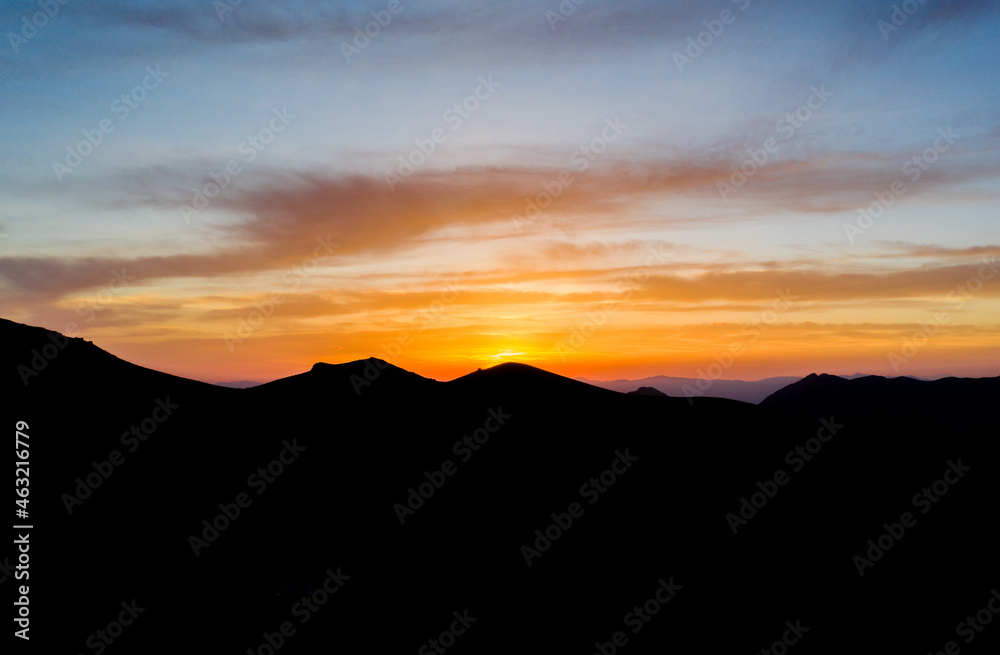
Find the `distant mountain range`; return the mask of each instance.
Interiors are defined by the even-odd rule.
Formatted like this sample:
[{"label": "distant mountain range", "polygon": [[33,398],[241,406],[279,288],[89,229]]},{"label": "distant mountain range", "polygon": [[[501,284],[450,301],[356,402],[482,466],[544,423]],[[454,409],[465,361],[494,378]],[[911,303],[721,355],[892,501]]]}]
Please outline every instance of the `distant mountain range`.
[{"label": "distant mountain range", "polygon": [[[702,396],[724,398],[757,404],[778,390],[802,379],[798,377],[786,376],[765,378],[756,381],[727,380],[723,379],[713,380],[663,376],[656,376],[635,380],[620,379],[608,381],[601,381],[580,377],[574,379],[599,387],[630,394],[635,390],[643,388],[656,390],[666,395],[676,397]],[[867,377],[865,374],[857,373],[842,378],[848,380]]]},{"label": "distant mountain range", "polygon": [[[600,381],[579,377],[575,379],[595,386],[620,392],[644,395],[663,395],[684,397],[691,392],[701,396],[725,398],[757,404],[776,391],[802,378],[792,376],[772,377],[755,381],[721,380],[708,381],[703,379],[655,376],[638,380],[624,380]],[[219,386],[242,389],[255,387],[265,383],[255,381],[241,380],[237,381],[214,383]],[[840,376],[849,380],[867,376],[866,374],[856,373],[850,376]]]},{"label": "distant mountain range", "polygon": [[580,377],[575,379],[603,388],[626,393],[642,387],[655,389],[669,396],[676,397],[701,396],[724,398],[756,404],[774,392],[800,379],[796,377],[773,377],[755,381],[725,380],[721,379],[712,381],[702,379],[661,376],[655,376],[637,380],[620,379],[609,381],[598,381]]},{"label": "distant mountain range", "polygon": [[[252,653],[375,652],[533,653],[794,652],[939,652],[968,618],[987,605],[1000,579],[996,500],[1000,495],[1000,459],[996,407],[1000,378],[920,380],[812,375],[775,390],[757,405],[718,398],[619,393],[514,362],[439,383],[377,359],[313,366],[310,371],[243,390],[196,382],[130,364],[83,340],[0,319],[5,422],[18,427],[30,465],[30,516],[12,518],[30,540],[30,605],[33,645],[42,652],[166,653],[175,651]],[[11,572],[16,553],[9,545],[0,584],[19,597]],[[107,627],[122,615],[123,602],[143,609],[128,627]],[[986,653],[1000,629],[987,625],[975,638]]]}]

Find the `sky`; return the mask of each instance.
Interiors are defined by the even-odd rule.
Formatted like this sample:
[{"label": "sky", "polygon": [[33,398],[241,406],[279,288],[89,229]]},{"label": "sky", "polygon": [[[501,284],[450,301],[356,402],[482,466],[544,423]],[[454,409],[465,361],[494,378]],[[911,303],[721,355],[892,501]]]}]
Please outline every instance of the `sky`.
[{"label": "sky", "polygon": [[747,379],[812,373],[995,377],[1000,368],[1000,3],[928,0],[816,3],[748,0],[680,1],[564,0],[335,2],[44,0],[0,3],[0,317],[85,338],[124,360],[203,381],[270,380],[306,371],[316,362],[345,362],[374,356],[434,379],[452,379],[481,367],[517,360],[569,376],[604,379],[664,376]]}]

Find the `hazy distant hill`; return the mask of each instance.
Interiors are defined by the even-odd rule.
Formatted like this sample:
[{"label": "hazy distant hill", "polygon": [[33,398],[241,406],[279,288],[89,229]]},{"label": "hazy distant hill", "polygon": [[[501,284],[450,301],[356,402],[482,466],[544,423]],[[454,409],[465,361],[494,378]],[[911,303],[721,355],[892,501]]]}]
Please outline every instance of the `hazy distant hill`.
[{"label": "hazy distant hill", "polygon": [[219,386],[242,389],[249,388],[261,385],[262,383],[254,381],[244,380],[239,381],[221,382],[214,383]]},{"label": "hazy distant hill", "polygon": [[641,387],[653,388],[673,397],[685,398],[691,395],[710,397],[725,398],[756,404],[779,389],[800,379],[796,377],[778,377],[766,378],[758,381],[720,380],[709,381],[701,379],[659,376],[635,380],[620,379],[611,381],[597,381],[584,378],[576,378],[581,381],[604,388],[627,393]]},{"label": "hazy distant hill", "polygon": [[[232,389],[190,381],[129,364],[80,339],[66,342],[44,330],[0,320],[6,421],[27,421],[31,448],[31,609],[39,652],[92,652],[88,638],[117,618],[125,601],[146,609],[106,653],[206,652],[434,652],[428,640],[450,645],[447,653],[568,653],[759,652],[788,634],[787,622],[809,628],[789,652],[936,652],[956,636],[956,624],[985,606],[1000,577],[995,511],[1000,484],[996,422],[997,379],[936,381],[809,376],[755,405],[715,398],[668,398],[616,393],[521,364],[506,364],[440,383],[374,359],[326,365],[251,389]],[[857,560],[882,540],[887,549],[859,574]],[[908,511],[917,521],[897,538],[883,537]],[[1000,630],[991,626],[975,639],[978,652],[987,652]],[[326,583],[334,595],[305,597]],[[919,497],[925,488],[941,495],[934,503]],[[33,360],[44,368],[22,381]]]}]

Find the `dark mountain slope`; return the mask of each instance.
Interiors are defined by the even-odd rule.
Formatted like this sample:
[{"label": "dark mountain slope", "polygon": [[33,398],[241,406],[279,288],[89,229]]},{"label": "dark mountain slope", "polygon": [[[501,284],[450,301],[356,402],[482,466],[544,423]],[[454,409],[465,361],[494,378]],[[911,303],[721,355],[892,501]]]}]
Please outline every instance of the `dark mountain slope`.
[{"label": "dark mountain slope", "polygon": [[[594,652],[620,630],[627,636],[626,654],[702,648],[750,652],[768,648],[797,619],[810,629],[794,652],[833,652],[850,649],[927,652],[954,638],[955,624],[986,601],[996,580],[997,537],[989,518],[998,490],[996,432],[938,432],[922,420],[886,432],[900,417],[878,414],[876,403],[859,419],[847,401],[822,400],[826,387],[762,407],[719,399],[647,398],[609,392],[523,365],[502,365],[448,382],[435,382],[374,360],[329,365],[249,390],[225,389],[147,372],[88,346],[90,360],[68,348],[28,386],[8,376],[4,418],[29,422],[32,445],[32,547],[38,562],[32,573],[32,606],[46,651],[87,652],[86,638],[116,617],[119,603],[133,599],[147,611],[106,652],[173,653],[181,642],[192,652],[254,652],[288,620],[296,628],[279,652],[414,652],[449,628],[457,610],[478,619],[447,652]],[[973,468],[862,577],[852,559],[906,510],[916,513],[910,497],[939,479],[957,457]],[[64,498],[117,448],[125,461],[68,514]],[[0,326],[6,364],[22,362],[47,333]],[[303,624],[301,598],[338,568],[351,579]],[[684,587],[636,633],[625,615],[654,596],[661,579]],[[166,397],[177,407],[134,452],[121,442],[122,433],[149,417]],[[762,487],[775,492],[733,535],[729,518]],[[968,404],[967,425],[986,425],[996,417],[991,405]],[[823,420],[837,432],[823,443],[814,439]],[[249,502],[234,520],[225,517],[242,493]],[[43,630],[45,617],[58,617],[59,630]],[[778,469],[786,473],[786,485],[770,487]],[[820,444],[808,461],[795,451]],[[191,535],[206,539],[195,556]],[[203,521],[220,526],[216,537]]]},{"label": "dark mountain slope", "polygon": [[760,406],[792,414],[815,416],[832,412],[847,418],[879,422],[894,421],[936,430],[959,430],[972,432],[996,429],[995,416],[989,410],[1000,398],[1000,377],[975,379],[961,378],[949,378],[933,381],[925,381],[907,377],[889,378],[870,376],[849,380],[834,376],[813,374],[774,393],[762,402]]}]

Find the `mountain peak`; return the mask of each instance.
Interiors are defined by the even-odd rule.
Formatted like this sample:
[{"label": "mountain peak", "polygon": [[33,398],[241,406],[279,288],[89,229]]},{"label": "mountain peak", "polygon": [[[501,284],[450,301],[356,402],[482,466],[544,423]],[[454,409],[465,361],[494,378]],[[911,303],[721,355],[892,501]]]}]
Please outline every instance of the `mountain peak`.
[{"label": "mountain peak", "polygon": [[346,371],[373,366],[380,370],[394,369],[395,370],[409,372],[386,361],[375,357],[367,358],[334,364],[326,362],[315,362],[309,372],[319,372]]},{"label": "mountain peak", "polygon": [[575,388],[581,391],[607,391],[598,387],[551,372],[531,365],[518,362],[505,362],[494,366],[479,370],[453,380],[448,384],[465,385],[484,385],[498,389],[503,388],[510,388],[522,390],[550,390],[554,388]]},{"label": "mountain peak", "polygon": [[655,388],[647,386],[642,386],[635,390],[627,393],[629,395],[652,396],[657,397],[669,397],[668,395]]}]

